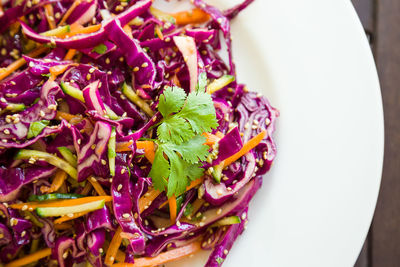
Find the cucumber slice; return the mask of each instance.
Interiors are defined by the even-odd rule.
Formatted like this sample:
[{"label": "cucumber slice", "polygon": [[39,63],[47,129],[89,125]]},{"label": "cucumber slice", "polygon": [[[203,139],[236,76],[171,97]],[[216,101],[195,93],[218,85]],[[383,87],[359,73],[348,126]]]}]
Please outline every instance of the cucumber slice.
[{"label": "cucumber slice", "polygon": [[78,88],[74,87],[69,84],[62,82],[61,81],[60,85],[64,93],[79,100],[84,103],[85,103],[85,100],[83,96],[83,92]]},{"label": "cucumber slice", "polygon": [[148,115],[151,116],[155,115],[154,114],[154,112],[147,103],[136,94],[132,88],[125,83],[124,83],[121,90],[124,95],[131,101],[135,104],[143,111]]},{"label": "cucumber slice", "polygon": [[103,208],[105,204],[105,200],[99,200],[91,202],[73,206],[55,207],[42,207],[36,208],[36,211],[39,216],[44,217],[62,216],[75,213],[82,212],[88,212]]},{"label": "cucumber slice", "polygon": [[12,112],[17,112],[22,111],[26,109],[26,106],[23,104],[21,104],[9,103],[5,109],[6,110]]},{"label": "cucumber slice", "polygon": [[108,152],[109,164],[110,174],[111,176],[115,176],[115,167],[116,149],[116,132],[115,127],[113,127],[111,133],[108,144]]},{"label": "cucumber slice", "polygon": [[231,217],[226,217],[214,223],[211,227],[217,227],[229,225],[237,224],[241,222],[241,220],[239,216],[229,216]]},{"label": "cucumber slice", "polygon": [[19,159],[26,160],[28,159],[43,160],[54,166],[55,166],[63,170],[69,174],[72,178],[77,179],[77,170],[69,164],[69,163],[62,159],[49,153],[36,150],[32,150],[22,149],[16,154],[15,159]]},{"label": "cucumber slice", "polygon": [[58,36],[66,34],[69,32],[70,32],[70,25],[66,25],[66,26],[59,27],[42,33],[40,33],[40,35],[45,36]]},{"label": "cucumber slice", "polygon": [[212,94],[217,91],[223,88],[228,85],[232,82],[235,81],[235,77],[231,75],[225,75],[220,78],[215,80],[207,86],[207,92],[210,94]]},{"label": "cucumber slice", "polygon": [[76,167],[77,165],[77,160],[76,155],[73,154],[71,150],[66,147],[58,147],[59,152],[60,152],[63,157],[71,166]]},{"label": "cucumber slice", "polygon": [[221,182],[223,167],[224,169],[224,162],[221,162],[220,164],[213,167],[213,170],[212,175],[215,181],[215,182],[219,183]]},{"label": "cucumber slice", "polygon": [[109,118],[113,120],[119,120],[120,118],[110,107],[105,104],[104,105],[104,106],[106,110],[106,112]]},{"label": "cucumber slice", "polygon": [[52,194],[36,195],[31,195],[28,199],[28,201],[47,201],[51,200],[68,199],[74,199],[83,197],[83,195],[77,194],[58,193],[50,193]]}]

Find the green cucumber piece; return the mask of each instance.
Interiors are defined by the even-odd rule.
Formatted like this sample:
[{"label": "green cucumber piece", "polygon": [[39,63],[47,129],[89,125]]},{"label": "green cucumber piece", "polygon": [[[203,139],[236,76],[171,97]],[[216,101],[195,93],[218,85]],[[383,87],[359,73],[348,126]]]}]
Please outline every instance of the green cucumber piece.
[{"label": "green cucumber piece", "polygon": [[221,162],[221,163],[213,167],[212,175],[216,183],[220,183],[221,182],[223,167],[224,169],[224,162]]},{"label": "green cucumber piece", "polygon": [[91,202],[73,206],[55,207],[44,207],[36,208],[36,211],[39,216],[44,217],[62,216],[70,214],[72,214],[80,212],[88,212],[96,210],[103,208],[105,204],[105,200],[103,199],[104,200],[99,200]]},{"label": "green cucumber piece", "polygon": [[63,199],[74,199],[83,197],[83,195],[77,194],[59,193],[50,193],[52,194],[36,195],[31,195],[28,199],[28,201],[35,201],[33,202],[42,201],[56,200]]},{"label": "green cucumber piece", "polygon": [[158,19],[165,22],[170,22],[172,24],[176,24],[176,19],[171,15],[167,13],[153,7],[150,7],[149,12]]},{"label": "green cucumber piece", "polygon": [[228,85],[232,82],[235,81],[235,77],[231,75],[225,75],[215,80],[207,86],[207,92],[211,94],[223,88]]},{"label": "green cucumber piece", "polygon": [[[115,176],[115,167],[116,149],[116,132],[115,127],[113,127],[111,133],[108,144],[108,154],[109,164],[110,174],[112,177]],[[129,171],[129,168],[128,169]]]},{"label": "green cucumber piece", "polygon": [[147,103],[136,94],[132,88],[125,83],[124,83],[121,90],[124,95],[131,101],[135,104],[148,115],[151,116],[155,115],[154,114],[154,112]]},{"label": "green cucumber piece", "polygon": [[38,121],[30,123],[29,129],[28,130],[27,139],[29,139],[35,137],[40,134],[43,130],[50,122],[51,121],[45,120],[40,120],[42,121]]},{"label": "green cucumber piece", "polygon": [[70,25],[66,25],[66,26],[57,27],[57,28],[41,33],[39,34],[43,36],[49,36],[47,37],[61,35],[70,32]]},{"label": "green cucumber piece", "polygon": [[6,110],[11,112],[15,112],[24,111],[26,108],[27,107],[23,104],[21,104],[9,103],[5,109]]},{"label": "green cucumber piece", "polygon": [[54,166],[55,166],[63,170],[69,174],[72,178],[77,179],[77,170],[69,164],[69,163],[62,159],[49,153],[36,150],[21,149],[17,154],[16,153],[15,159],[29,160],[30,159],[39,160],[43,160]]},{"label": "green cucumber piece", "polygon": [[66,147],[58,147],[59,152],[60,152],[63,157],[71,166],[76,167],[77,165],[77,160],[76,155],[73,154],[71,150]]},{"label": "green cucumber piece", "polygon": [[83,92],[78,88],[74,87],[69,84],[62,82],[61,81],[60,85],[64,93],[79,100],[84,103],[85,103],[84,97],[83,96]]},{"label": "green cucumber piece", "polygon": [[229,216],[231,217],[226,217],[218,221],[211,225],[211,227],[217,227],[229,225],[237,224],[241,222],[241,220],[239,216]]},{"label": "green cucumber piece", "polygon": [[109,118],[113,120],[119,120],[120,118],[110,107],[105,104],[104,104],[106,112]]}]

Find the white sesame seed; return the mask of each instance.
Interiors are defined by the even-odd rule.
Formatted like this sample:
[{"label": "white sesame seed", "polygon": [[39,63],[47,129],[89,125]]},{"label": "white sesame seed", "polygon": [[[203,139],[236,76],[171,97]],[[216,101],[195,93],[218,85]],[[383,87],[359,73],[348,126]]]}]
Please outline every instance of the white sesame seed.
[{"label": "white sesame seed", "polygon": [[95,68],[90,68],[89,71],[89,73],[93,73],[95,70]]},{"label": "white sesame seed", "polygon": [[107,164],[106,160],[102,159],[101,162],[102,165],[106,165]]},{"label": "white sesame seed", "polygon": [[86,79],[89,80],[91,79],[91,75],[89,74],[87,74]]},{"label": "white sesame seed", "polygon": [[226,255],[228,254],[228,250],[226,249],[222,252]]},{"label": "white sesame seed", "polygon": [[81,139],[78,139],[77,142],[80,146],[81,143]]},{"label": "white sesame seed", "polygon": [[125,172],[125,168],[122,168],[121,170],[121,174],[124,174]]},{"label": "white sesame seed", "polygon": [[4,103],[8,101],[3,97],[2,98],[1,96],[0,101]]},{"label": "white sesame seed", "polygon": [[10,226],[14,226],[18,224],[18,220],[14,218],[11,218],[10,221]]},{"label": "white sesame seed", "polygon": [[24,211],[28,209],[28,206],[27,205],[23,205],[22,210]]},{"label": "white sesame seed", "polygon": [[122,58],[121,56],[119,59],[120,62],[123,62],[124,60],[123,56]]},{"label": "white sesame seed", "polygon": [[29,67],[34,67],[34,64],[31,60],[29,63]]},{"label": "white sesame seed", "polygon": [[200,222],[199,225],[201,227],[202,227],[206,224],[204,222]]},{"label": "white sesame seed", "polygon": [[1,140],[3,143],[7,143],[9,141],[7,139],[3,139]]},{"label": "white sesame seed", "polygon": [[166,37],[165,40],[165,42],[170,42],[171,40],[171,38],[170,37]]},{"label": "white sesame seed", "polygon": [[271,123],[271,120],[268,118],[267,119],[266,117],[265,122],[267,126]]},{"label": "white sesame seed", "polygon": [[148,67],[148,63],[146,62],[142,64],[141,67],[145,68]]},{"label": "white sesame seed", "polygon": [[220,209],[222,208],[218,209],[216,213],[218,214],[216,215],[220,215],[222,213],[222,209]]},{"label": "white sesame seed", "polygon": [[24,237],[26,235],[26,231],[22,231],[21,233],[21,237]]},{"label": "white sesame seed", "polygon": [[247,215],[246,216],[246,212],[244,212],[241,216],[242,220],[245,220]]},{"label": "white sesame seed", "polygon": [[119,184],[117,188],[117,191],[120,191],[122,188],[123,187],[122,184]]},{"label": "white sesame seed", "polygon": [[40,112],[40,116],[43,117],[46,115],[44,111],[42,109]]},{"label": "white sesame seed", "polygon": [[73,213],[71,213],[67,214],[67,216],[71,218],[75,215]]},{"label": "white sesame seed", "polygon": [[[16,85],[15,81],[13,81],[9,82],[13,85]],[[15,94],[12,95],[17,96],[16,92]]]},{"label": "white sesame seed", "polygon": [[9,135],[7,134],[11,134],[10,133],[9,129],[5,129],[3,132],[5,133],[3,134]]},{"label": "white sesame seed", "polygon": [[108,58],[106,58],[105,61],[106,64],[110,64],[110,59]]},{"label": "white sesame seed", "polygon": [[134,67],[133,71],[135,72],[139,71],[139,67],[135,66],[137,67]]},{"label": "white sesame seed", "polygon": [[68,257],[68,251],[64,252],[62,256],[64,260],[65,259]]},{"label": "white sesame seed", "polygon": [[7,50],[4,48],[2,48],[1,51],[1,55],[5,56],[7,54]]},{"label": "white sesame seed", "polygon": [[125,212],[122,216],[124,217],[122,218],[130,218],[130,214],[126,213]]},{"label": "white sesame seed", "polygon": [[96,144],[92,144],[91,147],[92,151],[93,150],[96,148]]},{"label": "white sesame seed", "polygon": [[120,97],[122,100],[126,100],[126,99],[125,95],[121,94]]},{"label": "white sesame seed", "polygon": [[176,223],[176,226],[180,227],[181,225],[181,224],[178,220]]},{"label": "white sesame seed", "polygon": [[103,253],[104,252],[103,248],[99,248],[99,253]]}]

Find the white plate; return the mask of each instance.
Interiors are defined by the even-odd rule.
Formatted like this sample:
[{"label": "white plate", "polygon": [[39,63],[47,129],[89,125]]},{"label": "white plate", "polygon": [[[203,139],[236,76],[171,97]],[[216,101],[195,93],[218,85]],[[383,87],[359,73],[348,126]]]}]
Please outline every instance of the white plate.
[{"label": "white plate", "polygon": [[[248,83],[250,89],[262,91],[281,112],[275,135],[278,146],[278,155],[272,170],[265,177],[263,187],[250,204],[250,220],[247,230],[238,239],[223,266],[227,267],[242,266],[304,267],[320,266],[353,266],[367,233],[373,215],[379,188],[382,167],[384,130],[380,90],[374,62],[363,29],[349,0],[257,0],[233,22],[234,52],[240,82]],[[168,266],[204,266],[206,253],[192,258]],[[224,4],[238,1],[224,0]]]}]

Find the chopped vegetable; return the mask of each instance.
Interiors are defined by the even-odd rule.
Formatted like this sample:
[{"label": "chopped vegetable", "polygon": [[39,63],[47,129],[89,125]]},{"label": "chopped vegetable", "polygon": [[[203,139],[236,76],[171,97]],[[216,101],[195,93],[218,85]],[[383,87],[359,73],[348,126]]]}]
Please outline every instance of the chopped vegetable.
[{"label": "chopped vegetable", "polygon": [[45,249],[44,249],[34,253],[21,258],[8,263],[3,266],[8,267],[18,267],[27,265],[31,263],[34,263],[43,258],[47,257],[51,255],[51,248],[47,248]]},{"label": "chopped vegetable", "polygon": [[51,200],[68,199],[74,199],[79,198],[84,196],[77,194],[73,194],[67,193],[69,194],[55,193],[50,193],[52,194],[36,195],[31,195],[28,199],[28,201],[47,201]]},{"label": "chopped vegetable", "polygon": [[207,92],[210,94],[212,94],[223,88],[228,85],[234,81],[235,81],[235,77],[231,75],[225,75],[215,80],[207,86]]},{"label": "chopped vegetable", "polygon": [[77,160],[76,155],[73,154],[71,150],[66,147],[57,147],[58,150],[66,161],[72,166],[75,167],[77,166]]},{"label": "chopped vegetable", "polygon": [[124,83],[121,90],[124,95],[135,104],[149,116],[153,116],[154,114],[154,112],[147,103],[136,94],[131,87]]},{"label": "chopped vegetable", "polygon": [[114,262],[117,252],[122,242],[122,236],[121,238],[122,229],[123,228],[119,227],[118,228],[115,232],[108,249],[105,258],[105,264],[109,266],[111,266]]},{"label": "chopped vegetable", "polygon": [[40,207],[36,208],[36,213],[42,217],[45,217],[62,216],[75,213],[86,212],[92,211],[103,208],[106,201],[102,200],[98,200],[96,201],[90,202],[78,205],[73,206],[59,207]]},{"label": "chopped vegetable", "polygon": [[28,134],[27,133],[27,138],[30,139],[34,137],[35,137],[40,134],[45,127],[50,123],[48,120],[42,120],[40,121],[32,122],[29,127]]}]

